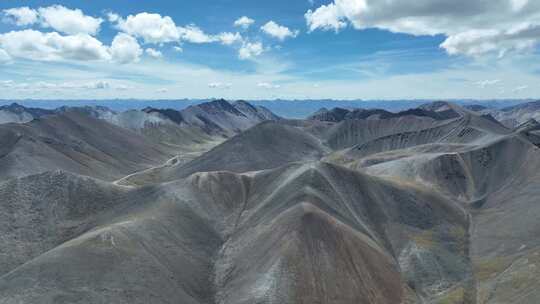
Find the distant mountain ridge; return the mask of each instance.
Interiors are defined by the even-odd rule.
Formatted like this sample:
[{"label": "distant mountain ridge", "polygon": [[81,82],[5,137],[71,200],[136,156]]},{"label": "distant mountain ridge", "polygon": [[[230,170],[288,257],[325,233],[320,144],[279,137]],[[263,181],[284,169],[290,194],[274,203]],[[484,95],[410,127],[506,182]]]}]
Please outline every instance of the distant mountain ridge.
[{"label": "distant mountain ridge", "polygon": [[501,109],[484,107],[476,105],[472,105],[466,108],[481,114],[490,115],[497,120],[509,128],[515,128],[531,119],[540,120],[540,101],[533,101],[516,105],[500,108]]},{"label": "distant mountain ridge", "polygon": [[25,107],[16,103],[6,106],[0,107],[0,124],[11,123],[26,123],[45,116],[73,112],[101,120],[139,133],[148,136],[151,141],[177,146],[182,150],[187,146],[191,146],[195,144],[204,144],[230,137],[259,123],[269,120],[277,121],[281,118],[262,106],[255,106],[241,100],[231,103],[223,99],[220,99],[191,106],[183,110],[165,109],[159,109],[151,107],[147,107],[141,110],[115,111],[103,106],[82,106],[78,107],[62,106],[52,110]]},{"label": "distant mountain ridge", "polygon": [[372,118],[381,119],[387,119],[408,116],[429,117],[438,120],[448,119],[458,117],[459,114],[449,109],[446,111],[436,111],[432,110],[438,107],[434,106],[433,108],[426,108],[421,106],[417,108],[397,112],[392,112],[382,109],[364,109],[360,108],[354,109],[334,108],[330,110],[325,108],[321,109],[312,115],[308,117],[308,120],[315,120],[331,122],[339,122],[344,120],[357,119],[368,119]]},{"label": "distant mountain ridge", "polygon": [[28,122],[34,119],[47,115],[53,114],[56,112],[53,110],[49,110],[38,108],[31,108],[25,107],[17,103],[13,103],[5,106],[0,106],[0,124],[5,123],[23,123]]},{"label": "distant mountain ridge", "polygon": [[[57,168],[76,173],[108,180],[119,178],[131,173],[160,165],[173,158],[176,163],[188,162],[226,139],[264,121],[281,119],[263,107],[253,106],[243,100],[232,104],[222,99],[186,108],[181,111],[169,109],[164,110],[151,108],[118,112],[102,106],[92,106],[76,107],[63,106],[53,110],[34,109],[15,104],[0,109],[11,116],[0,122],[0,169],[0,180],[18,176],[39,173]],[[34,155],[32,151],[40,151],[43,156]],[[96,136],[96,132],[104,132],[103,137]],[[34,163],[39,157],[44,157],[43,161]]]},{"label": "distant mountain ridge", "polygon": [[232,104],[223,99],[219,99],[213,101],[191,106],[183,110],[178,111],[171,109],[157,109],[149,107],[142,110],[147,113],[158,113],[179,124],[194,126],[199,127],[211,134],[220,134],[230,136],[263,121],[270,120],[279,120],[281,118],[262,106],[254,106],[244,101],[237,101]]}]

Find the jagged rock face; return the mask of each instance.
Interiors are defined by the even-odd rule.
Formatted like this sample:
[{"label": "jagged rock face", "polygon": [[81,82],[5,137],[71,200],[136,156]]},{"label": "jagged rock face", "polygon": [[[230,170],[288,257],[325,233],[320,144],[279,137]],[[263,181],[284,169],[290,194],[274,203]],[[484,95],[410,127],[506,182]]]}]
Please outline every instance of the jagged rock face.
[{"label": "jagged rock face", "polygon": [[[489,116],[442,101],[398,114],[367,110],[349,111],[357,116],[334,121],[306,120],[281,120],[264,110],[240,101],[232,104],[218,101],[181,113],[177,122],[165,111],[147,109],[136,113],[125,113],[126,129],[105,122],[105,109],[96,115],[69,110],[25,124],[7,124],[0,127],[0,163],[5,172],[19,172],[19,177],[0,181],[0,239],[5,246],[0,249],[0,302],[11,303],[344,303],[537,303],[540,299],[537,276],[540,251],[537,220],[540,213],[540,159],[538,123],[532,120],[510,130]],[[204,118],[222,130],[251,121],[274,120],[256,124],[199,155],[188,149],[161,165],[130,174],[125,172],[137,161],[155,160],[177,140],[196,141],[187,130],[202,130],[185,117]],[[80,175],[83,167],[114,170],[127,175],[113,183]],[[29,172],[13,165],[22,159],[35,164]],[[150,150],[161,146],[157,142],[169,143],[160,154]],[[82,167],[68,165],[67,156]],[[35,174],[41,164],[46,172]],[[56,165],[65,171],[50,171]],[[117,113],[110,117],[121,121]],[[145,128],[133,133],[143,123]],[[131,158],[116,160],[119,155]],[[148,144],[149,136],[157,140]]]}]

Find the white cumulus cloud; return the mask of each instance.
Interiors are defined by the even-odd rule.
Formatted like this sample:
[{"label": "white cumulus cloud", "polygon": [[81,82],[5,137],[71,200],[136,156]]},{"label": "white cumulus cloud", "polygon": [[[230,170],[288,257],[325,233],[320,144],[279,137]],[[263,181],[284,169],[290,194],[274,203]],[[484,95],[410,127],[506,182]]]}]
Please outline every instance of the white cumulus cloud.
[{"label": "white cumulus cloud", "polygon": [[309,31],[330,29],[338,31],[349,24],[360,30],[372,28],[413,35],[444,35],[448,39],[440,46],[450,54],[458,55],[477,56],[488,53],[503,55],[509,51],[516,51],[528,50],[540,43],[540,1],[520,0],[456,0],[452,1],[440,0],[392,1],[367,0],[335,0],[328,4],[306,12],[305,17]]},{"label": "white cumulus cloud", "polygon": [[162,52],[158,50],[151,48],[147,48],[145,51],[146,54],[154,58],[162,58],[163,56]]},{"label": "white cumulus cloud", "polygon": [[261,42],[245,42],[239,50],[239,58],[243,60],[252,59],[252,58],[260,55],[264,52],[264,48]]},{"label": "white cumulus cloud", "polygon": [[308,10],[305,15],[305,18],[310,32],[317,29],[328,30],[335,30],[336,32],[348,25],[343,19],[341,12],[336,4],[332,3],[328,5],[323,5],[314,11]]},{"label": "white cumulus cloud", "polygon": [[224,32],[216,36],[216,37],[222,44],[227,45],[232,45],[236,43],[241,43],[243,40],[242,36],[238,33]]},{"label": "white cumulus cloud", "polygon": [[261,30],[268,35],[283,41],[288,38],[292,38],[296,37],[299,33],[298,29],[293,31],[287,27],[280,25],[273,21],[269,21],[269,22],[262,26]]},{"label": "white cumulus cloud", "polygon": [[114,38],[110,48],[110,52],[112,59],[116,62],[123,64],[128,63],[135,62],[139,61],[140,57],[142,54],[142,50],[140,46],[135,38],[127,34],[123,33],[119,33]]},{"label": "white cumulus cloud", "polygon": [[234,22],[234,26],[243,28],[244,29],[248,29],[255,21],[252,19],[246,16],[242,16]]},{"label": "white cumulus cloud", "polygon": [[113,12],[110,11],[106,13],[107,18],[109,22],[114,23],[118,22],[121,18],[120,15],[117,14]]},{"label": "white cumulus cloud", "polygon": [[6,33],[0,35],[0,47],[12,57],[44,61],[67,60],[106,60],[110,59],[110,55],[107,46],[103,45],[100,41],[87,34],[80,34],[63,36],[56,32],[44,33],[33,30],[25,30],[21,31],[13,31]]},{"label": "white cumulus cloud", "polygon": [[501,57],[510,51],[516,51],[531,50],[537,45],[540,40],[540,25],[534,25],[531,24],[523,26],[523,25],[516,28],[505,30],[489,29],[491,30],[472,30],[452,35],[445,40],[440,46],[452,55],[464,54],[473,57],[482,55],[488,53],[496,53]]},{"label": "white cumulus cloud", "polygon": [[28,7],[17,7],[19,8],[4,9],[3,12],[5,16],[5,21],[14,23],[18,26],[27,26],[36,23],[38,19],[38,15],[37,11]]},{"label": "white cumulus cloud", "polygon": [[125,20],[119,17],[118,16],[117,23],[118,21],[117,27],[122,31],[132,36],[138,37],[143,39],[145,43],[164,43],[178,41],[180,38],[180,32],[173,20],[168,16],[162,16],[159,14],[143,12],[136,15],[129,15]]},{"label": "white cumulus cloud", "polygon": [[187,25],[189,26],[182,27],[178,27],[179,34],[181,39],[188,42],[198,44],[206,43],[210,43],[216,41],[215,37],[212,36],[207,34],[198,27],[194,25]]},{"label": "white cumulus cloud", "polygon": [[57,31],[68,34],[83,34],[96,35],[100,29],[100,25],[103,21],[103,19],[85,15],[80,9],[70,9],[60,5],[52,5],[54,6],[44,7],[38,9],[40,21],[42,26],[51,28]]}]

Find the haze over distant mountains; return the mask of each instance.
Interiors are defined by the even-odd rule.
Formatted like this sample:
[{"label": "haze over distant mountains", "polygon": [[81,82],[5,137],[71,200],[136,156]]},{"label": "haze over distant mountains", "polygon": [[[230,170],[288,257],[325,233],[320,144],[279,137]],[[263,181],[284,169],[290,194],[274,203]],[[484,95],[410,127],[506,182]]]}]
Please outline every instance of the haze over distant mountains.
[{"label": "haze over distant mountains", "polygon": [[214,100],[177,110],[153,105],[118,112],[103,106],[67,107],[45,110],[14,105],[0,108],[0,193],[0,303],[322,303],[536,303],[540,301],[540,245],[538,219],[540,212],[540,124],[534,119],[540,116],[538,101],[500,109],[479,104],[460,105],[439,100],[393,111],[385,107],[329,107],[315,110],[302,119],[291,119],[275,114],[268,108],[243,101]]}]

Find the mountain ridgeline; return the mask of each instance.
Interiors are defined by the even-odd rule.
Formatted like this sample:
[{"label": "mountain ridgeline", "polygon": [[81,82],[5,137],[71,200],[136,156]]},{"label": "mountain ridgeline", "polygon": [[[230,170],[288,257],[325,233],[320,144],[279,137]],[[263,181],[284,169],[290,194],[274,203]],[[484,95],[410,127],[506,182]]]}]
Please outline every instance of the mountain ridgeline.
[{"label": "mountain ridgeline", "polygon": [[506,109],[495,109],[477,105],[462,106],[440,101],[396,113],[382,109],[322,109],[305,119],[283,119],[263,107],[242,101],[217,100],[177,110],[152,108],[116,112],[104,107],[64,107],[52,110],[29,109],[15,104],[0,108],[0,239],[0,303],[181,303],[204,304],[291,303],[351,304],[426,303],[540,303],[540,245],[538,219],[540,212],[540,124],[535,119],[538,110],[534,103]]},{"label": "mountain ridgeline", "polygon": [[0,122],[0,131],[2,144],[0,150],[0,180],[58,169],[112,181],[136,172],[156,167],[173,158],[178,162],[187,162],[228,138],[263,121],[281,119],[264,108],[252,106],[241,100],[231,104],[224,100],[216,100],[179,111],[147,108],[143,110],[131,110],[123,112],[116,112],[104,107],[63,107],[53,110],[45,110],[28,108],[15,104],[1,108],[4,112],[25,117],[16,123],[11,120]]}]

